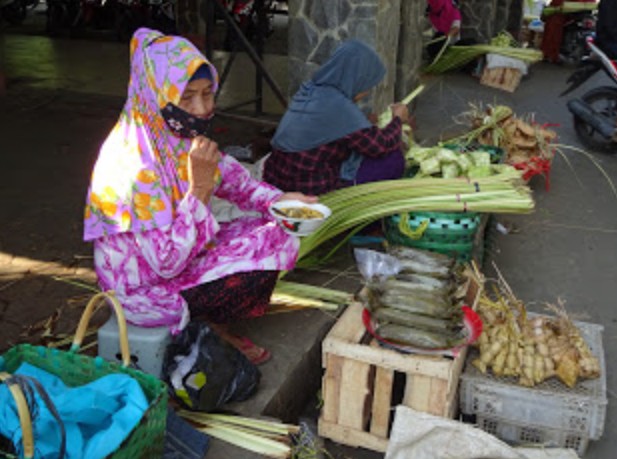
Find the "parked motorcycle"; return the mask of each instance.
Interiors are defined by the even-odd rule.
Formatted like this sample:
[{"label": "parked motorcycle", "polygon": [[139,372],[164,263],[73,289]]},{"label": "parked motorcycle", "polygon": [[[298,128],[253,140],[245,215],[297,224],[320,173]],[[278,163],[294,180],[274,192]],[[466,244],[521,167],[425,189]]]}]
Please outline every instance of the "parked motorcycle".
[{"label": "parked motorcycle", "polygon": [[563,29],[563,36],[560,51],[560,57],[563,62],[569,65],[578,65],[584,57],[589,54],[589,49],[587,46],[587,38],[594,35],[597,19],[597,15],[595,11],[585,11],[583,12],[568,14],[566,22]]},{"label": "parked motorcycle", "polygon": [[118,40],[124,42],[130,40],[134,32],[140,27],[149,27],[160,31],[166,34],[173,34],[177,33],[176,22],[175,0],[118,0],[118,7],[116,11],[115,28]]},{"label": "parked motorcycle", "polygon": [[565,95],[577,88],[601,69],[609,76],[614,84],[613,86],[602,86],[588,91],[579,98],[569,100],[567,104],[569,111],[574,115],[574,128],[581,142],[590,149],[607,153],[617,153],[617,61],[611,59],[596,45],[593,37],[589,37],[587,41],[591,54],[567,80],[569,86],[561,95]]},{"label": "parked motorcycle", "polygon": [[[273,0],[263,0],[262,3],[264,17],[260,17],[260,12],[254,0],[222,0],[222,4],[227,10],[233,18],[249,41],[254,42],[258,36],[265,37],[270,36],[274,30],[272,25],[273,19],[272,11],[275,7],[277,3]],[[228,27],[224,43],[224,48],[229,51],[235,49],[238,45],[238,40],[234,31]]]},{"label": "parked motorcycle", "polygon": [[83,28],[92,27],[98,29],[107,29],[113,27],[115,16],[115,11],[117,7],[117,0],[47,0],[47,7],[46,30],[49,36],[57,36],[67,31],[72,35],[77,35]]}]

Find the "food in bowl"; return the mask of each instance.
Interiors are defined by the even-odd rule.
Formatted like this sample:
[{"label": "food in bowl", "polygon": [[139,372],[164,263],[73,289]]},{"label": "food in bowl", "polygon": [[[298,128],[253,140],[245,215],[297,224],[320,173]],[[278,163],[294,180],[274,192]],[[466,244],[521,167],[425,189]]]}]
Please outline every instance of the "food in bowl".
[{"label": "food in bowl", "polygon": [[283,230],[290,234],[298,236],[306,236],[317,230],[326,220],[331,214],[331,210],[326,206],[319,203],[311,204],[296,200],[286,200],[277,202],[271,205],[269,209],[270,214],[275,218]]},{"label": "food in bowl", "polygon": [[280,212],[283,216],[291,218],[304,219],[324,218],[324,214],[312,208],[306,207],[291,207],[289,208],[275,208],[277,212]]}]

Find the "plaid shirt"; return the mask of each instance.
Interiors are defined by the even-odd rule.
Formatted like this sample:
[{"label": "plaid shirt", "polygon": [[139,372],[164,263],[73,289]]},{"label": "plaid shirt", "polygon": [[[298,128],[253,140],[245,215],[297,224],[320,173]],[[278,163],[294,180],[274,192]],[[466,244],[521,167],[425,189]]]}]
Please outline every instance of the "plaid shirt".
[{"label": "plaid shirt", "polygon": [[383,130],[375,126],[354,132],[340,139],[310,150],[298,152],[285,152],[274,149],[266,162],[264,170],[264,180],[284,191],[298,191],[308,194],[317,195],[329,192],[344,185],[340,177],[341,164],[350,156],[353,151],[368,157],[379,157],[401,149],[401,130],[402,126],[400,118],[395,117]]}]

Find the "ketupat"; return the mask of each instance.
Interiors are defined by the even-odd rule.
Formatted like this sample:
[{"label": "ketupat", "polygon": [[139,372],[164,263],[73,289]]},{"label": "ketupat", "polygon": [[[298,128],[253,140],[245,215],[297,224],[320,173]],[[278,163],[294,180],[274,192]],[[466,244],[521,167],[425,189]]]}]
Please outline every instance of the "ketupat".
[{"label": "ketupat", "polygon": [[557,137],[556,132],[535,122],[532,116],[517,117],[509,107],[501,105],[489,105],[485,107],[472,105],[470,110],[463,114],[472,130],[468,133],[447,141],[466,145],[475,142],[486,145],[502,148],[506,155],[504,159],[507,164],[520,164],[529,162],[533,157],[551,161],[554,155],[554,143]]},{"label": "ketupat", "polygon": [[448,178],[464,177],[471,178],[488,177],[504,169],[500,168],[493,169],[491,162],[491,157],[490,153],[483,151],[457,152],[450,149],[438,147],[423,148],[414,146],[407,152],[406,159],[410,167],[419,166],[419,170],[418,177],[423,177],[430,176]]},{"label": "ketupat", "polygon": [[490,369],[497,376],[507,376],[518,378],[518,384],[528,387],[532,387],[551,377],[555,376],[569,387],[574,387],[579,378],[595,378],[600,376],[600,364],[581,336],[578,329],[566,314],[563,304],[548,306],[558,317],[541,316],[528,318],[524,305],[514,295],[499,272],[499,282],[494,294],[495,300],[488,297],[485,288],[478,305],[478,312],[483,319],[484,329],[477,343],[481,355],[471,363],[484,374]]}]

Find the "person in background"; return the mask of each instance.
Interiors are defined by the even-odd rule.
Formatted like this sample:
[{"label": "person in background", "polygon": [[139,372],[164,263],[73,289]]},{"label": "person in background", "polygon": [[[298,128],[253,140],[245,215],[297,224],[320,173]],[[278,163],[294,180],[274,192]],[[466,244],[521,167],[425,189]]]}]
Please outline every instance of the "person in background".
[{"label": "person in background", "polygon": [[[233,158],[220,152],[217,144],[206,136],[208,121],[214,113],[214,97],[218,84],[217,71],[192,44],[184,39],[142,28],[135,33],[131,42],[131,74],[127,101],[117,123],[101,147],[91,178],[84,218],[84,240],[94,242],[94,263],[100,286],[103,290],[113,290],[124,308],[127,320],[133,324],[145,327],[169,326],[173,334],[185,327],[190,318],[203,319],[224,339],[241,351],[255,364],[264,363],[271,354],[249,340],[231,333],[228,326],[236,320],[264,314],[280,271],[293,268],[299,249],[298,239],[285,233],[268,215],[268,206],[281,199],[298,199],[305,202],[316,202],[316,198],[297,193],[284,193],[275,187],[252,179],[248,171]],[[228,223],[217,223],[209,205],[212,195],[231,201],[242,209],[261,212],[262,217],[243,217]]]},{"label": "person in background", "polygon": [[[564,26],[568,18],[566,14],[556,13],[547,17],[543,17],[544,25],[544,29],[541,47],[545,61],[556,64],[561,63],[560,52],[563,39]],[[558,7],[563,5],[565,0],[551,0],[548,6],[553,7]],[[596,0],[567,0],[574,2],[593,2]]]},{"label": "person in background", "polygon": [[598,8],[598,19],[596,25],[596,33],[598,46],[606,53],[609,58],[613,59],[617,59],[617,0],[600,0]]},{"label": "person in background", "polygon": [[326,63],[320,67],[309,81],[304,82],[294,96],[276,131],[271,143],[273,151],[264,163],[264,180],[285,191],[295,190],[314,195],[322,194],[342,187],[374,181],[400,178],[404,171],[405,162],[402,153],[402,124],[409,121],[408,107],[395,103],[391,108],[393,115],[392,121],[382,129],[371,124],[357,104],[384,78],[386,70],[376,51],[358,40],[349,40],[340,45]]},{"label": "person in background", "polygon": [[[428,18],[432,25],[434,30],[433,40],[443,37],[449,39],[449,44],[453,44],[460,40],[461,14],[456,0],[427,0],[427,7],[426,11]],[[445,40],[438,40],[428,45],[427,50],[431,61],[437,56],[444,45]]]}]

